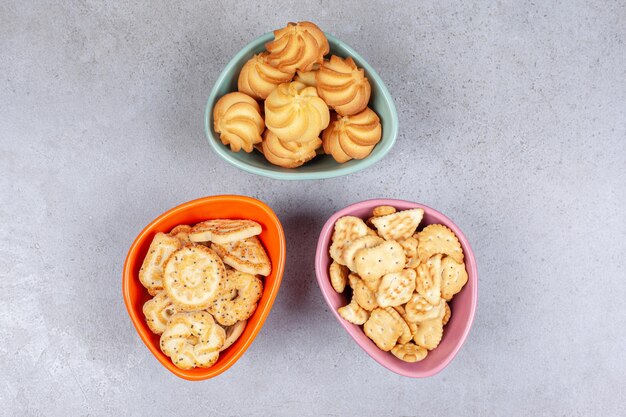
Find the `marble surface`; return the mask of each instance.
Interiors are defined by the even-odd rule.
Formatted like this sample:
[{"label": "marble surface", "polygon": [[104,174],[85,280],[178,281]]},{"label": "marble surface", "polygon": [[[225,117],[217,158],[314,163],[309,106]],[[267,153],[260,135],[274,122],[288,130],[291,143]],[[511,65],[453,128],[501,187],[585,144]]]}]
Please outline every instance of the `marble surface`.
[{"label": "marble surface", "polygon": [[[559,415],[626,415],[626,272],[626,45],[626,7],[623,1],[568,1],[390,2],[220,2],[198,1],[169,2],[0,1],[0,400],[0,415],[137,415],[298,416]],[[355,48],[376,68],[389,87],[399,111],[400,129],[397,144],[387,157],[372,168],[348,177],[305,183],[275,181],[245,173],[219,160],[206,143],[202,121],[205,99],[223,65],[248,41],[291,20],[311,19]],[[133,330],[121,297],[121,268],[129,245],[143,226],[163,211],[199,196],[234,193],[258,197],[275,209],[286,229],[289,258],[277,302],[257,340],[235,366],[215,380],[191,383],[170,375],[151,355]],[[372,361],[335,322],[314,280],[313,255],[318,233],[329,215],[352,202],[375,197],[402,198],[424,203],[447,214],[465,231],[476,253],[480,277],[478,310],[472,331],[455,360],[437,376],[419,381],[396,376]]]}]

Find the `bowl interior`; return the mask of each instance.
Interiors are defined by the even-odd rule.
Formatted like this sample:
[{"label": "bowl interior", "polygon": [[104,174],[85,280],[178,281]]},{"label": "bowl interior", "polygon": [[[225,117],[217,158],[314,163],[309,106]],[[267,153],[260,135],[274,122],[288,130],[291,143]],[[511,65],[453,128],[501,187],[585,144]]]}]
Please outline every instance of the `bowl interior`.
[{"label": "bowl interior", "polygon": [[[435,210],[423,205],[402,200],[380,199],[361,202],[347,207],[333,215],[323,227],[318,243],[316,255],[316,276],[324,297],[336,318],[357,343],[373,358],[382,365],[399,374],[411,377],[425,377],[434,375],[446,366],[454,357],[465,340],[473,321],[477,298],[477,270],[473,253],[465,236],[452,221],[442,214]],[[450,304],[452,315],[450,320],[444,329],[444,334],[440,345],[428,354],[424,360],[416,363],[408,363],[400,360],[388,352],[381,351],[365,334],[360,326],[353,325],[339,316],[337,309],[349,302],[344,294],[339,294],[332,288],[327,270],[332,262],[328,252],[335,223],[342,216],[351,215],[365,219],[370,218],[372,209],[380,205],[391,205],[400,210],[414,208],[423,208],[425,213],[419,229],[426,225],[436,223],[444,224],[456,234],[460,241],[465,255],[465,263],[468,274],[468,281],[462,290],[453,299]]]},{"label": "bowl interior", "polygon": [[[158,217],[141,232],[129,250],[123,273],[123,288],[125,304],[134,326],[145,344],[158,360],[173,373],[185,379],[194,380],[206,379],[217,375],[229,368],[244,352],[251,343],[262,326],[270,310],[278,291],[284,270],[285,256],[285,240],[282,226],[273,211],[265,204],[252,198],[240,196],[215,196],[195,200],[174,208]],[[181,224],[193,224],[204,220],[217,218],[240,219],[251,219],[261,224],[263,230],[259,237],[267,251],[272,264],[272,273],[264,279],[264,289],[262,297],[254,314],[250,319],[242,335],[233,345],[223,352],[214,366],[210,368],[197,368],[189,370],[182,370],[174,366],[170,359],[162,353],[159,347],[160,336],[152,333],[146,323],[142,310],[143,304],[151,297],[139,281],[138,273],[153,237],[158,232],[168,232],[175,226]]]},{"label": "bowl interior", "polygon": [[346,175],[363,169],[373,164],[384,157],[394,144],[397,135],[398,125],[398,118],[394,104],[390,94],[382,80],[372,67],[355,51],[349,46],[331,35],[326,34],[329,41],[331,53],[342,57],[351,56],[359,67],[363,68],[371,84],[371,98],[369,106],[378,114],[381,120],[382,132],[382,138],[369,156],[362,160],[352,160],[342,164],[337,163],[330,155],[320,155],[302,166],[295,169],[286,169],[271,164],[258,152],[247,153],[242,151],[237,153],[231,152],[228,147],[222,144],[218,136],[213,129],[213,108],[218,99],[229,92],[237,91],[237,84],[239,72],[245,63],[255,54],[262,52],[265,44],[273,39],[273,33],[268,33],[256,39],[246,46],[229,62],[218,78],[209,96],[205,112],[205,131],[210,144],[221,157],[230,163],[249,172],[278,179],[320,179]]}]

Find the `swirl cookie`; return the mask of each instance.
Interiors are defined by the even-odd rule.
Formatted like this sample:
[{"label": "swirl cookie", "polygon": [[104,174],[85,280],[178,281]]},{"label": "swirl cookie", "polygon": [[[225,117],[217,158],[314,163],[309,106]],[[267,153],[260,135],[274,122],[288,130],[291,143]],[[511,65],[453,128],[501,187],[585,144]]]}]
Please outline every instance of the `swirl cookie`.
[{"label": "swirl cookie", "polygon": [[271,262],[263,246],[257,237],[254,236],[249,238],[242,240],[227,243],[223,245],[212,243],[211,248],[222,258],[223,262],[238,271],[254,275],[261,275],[266,276],[270,274],[271,270]]},{"label": "swirl cookie", "polygon": [[279,29],[274,31],[274,40],[264,45],[269,53],[268,62],[273,66],[281,71],[294,73],[297,70],[308,71],[312,69],[315,64],[320,64],[323,60],[323,58],[330,50],[328,41],[324,34],[318,26],[311,22],[288,23],[285,28]]},{"label": "swirl cookie", "polygon": [[238,82],[238,90],[257,100],[264,100],[280,83],[287,83],[291,81],[293,77],[293,72],[284,72],[268,63],[268,52],[255,55],[244,64],[239,75]]},{"label": "swirl cookie", "polygon": [[305,143],[319,138],[320,132],[328,126],[330,119],[330,114],[327,104],[319,97],[316,88],[297,82],[280,84],[267,98],[265,102],[265,123],[268,129],[284,142],[292,142]]},{"label": "swirl cookie", "polygon": [[268,128],[264,133],[263,137],[264,139],[261,146],[262,152],[266,159],[273,164],[279,166],[286,168],[295,168],[302,165],[312,159],[317,155],[316,150],[321,147],[322,141],[317,137],[310,141],[301,143],[282,141],[271,131]]},{"label": "swirl cookie", "polygon": [[220,134],[220,138],[223,144],[230,146],[231,151],[238,152],[243,149],[246,152],[252,152],[255,144],[260,143],[262,139],[261,135],[265,127],[260,108],[258,104],[252,97],[240,92],[234,92],[225,95],[218,100],[213,110],[214,124],[214,131]]},{"label": "swirl cookie", "polygon": [[372,109],[367,108],[361,112],[351,116],[339,116],[334,114],[328,126],[324,131],[322,135],[323,147],[325,153],[331,155],[336,161],[341,163],[346,162],[352,159],[362,159],[368,156],[372,151],[375,145],[380,141],[382,134],[380,119]]},{"label": "swirl cookie", "polygon": [[343,59],[333,54],[328,61],[324,61],[316,75],[316,84],[319,94],[329,106],[335,110],[338,114],[346,116],[356,114],[362,111],[367,107],[371,93],[371,87],[363,69],[358,68],[351,57]]},{"label": "swirl cookie", "polygon": [[180,240],[176,237],[168,235],[160,232],[155,235],[141,266],[139,273],[139,279],[143,286],[147,289],[150,294],[154,296],[163,289],[163,270],[166,262],[172,254],[182,246]]}]

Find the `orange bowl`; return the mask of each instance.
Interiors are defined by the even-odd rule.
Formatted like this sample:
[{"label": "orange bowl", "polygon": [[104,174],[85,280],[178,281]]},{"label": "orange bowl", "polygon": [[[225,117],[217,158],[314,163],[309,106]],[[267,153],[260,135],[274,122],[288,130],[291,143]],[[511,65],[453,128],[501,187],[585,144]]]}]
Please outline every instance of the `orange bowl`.
[{"label": "orange bowl", "polygon": [[[253,341],[263,325],[271,309],[279,289],[284,269],[286,254],[285,238],[281,223],[270,207],[260,201],[250,197],[231,195],[221,195],[202,198],[182,204],[162,214],[145,227],[135,240],[130,248],[124,265],[122,281],[123,296],[128,313],[137,332],[144,343],[161,364],[175,375],[188,380],[203,380],[217,376],[232,366],[243,354]],[[211,368],[196,368],[189,370],[183,370],[176,367],[167,356],[162,353],[159,347],[160,336],[152,333],[146,323],[142,309],[144,303],[151,297],[139,281],[138,273],[153,237],[158,232],[168,232],[175,226],[181,224],[194,224],[204,220],[217,218],[236,219],[251,219],[262,225],[262,232],[259,237],[267,251],[272,264],[271,274],[264,279],[264,290],[255,312],[250,318],[242,335],[233,345],[221,353],[217,362]]]}]

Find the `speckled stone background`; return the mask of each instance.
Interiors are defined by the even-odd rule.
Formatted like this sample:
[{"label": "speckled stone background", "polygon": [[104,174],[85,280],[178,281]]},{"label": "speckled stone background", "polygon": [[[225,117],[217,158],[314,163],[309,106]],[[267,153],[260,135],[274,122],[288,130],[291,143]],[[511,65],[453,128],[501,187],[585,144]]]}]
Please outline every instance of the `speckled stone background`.
[{"label": "speckled stone background", "polygon": [[[311,2],[189,1],[171,2],[0,1],[0,415],[126,415],[305,416],[558,415],[626,415],[626,195],[626,4],[622,1],[575,1],[421,2]],[[205,142],[202,119],[206,97],[223,65],[249,40],[293,20],[310,19],[356,48],[378,71],[390,89],[399,112],[400,131],[396,147],[375,167],[348,177],[304,183],[275,181],[244,173],[218,159]],[[283,284],[272,313],[254,344],[233,368],[215,380],[191,383],[172,376],[155,360],[134,332],[121,298],[121,271],[126,252],[137,233],[158,214],[187,200],[223,192],[257,196],[275,209],[287,230],[288,258]],[[331,316],[314,279],[313,256],[318,233],[329,214],[351,203],[373,197],[403,198],[424,203],[449,215],[465,231],[477,255],[480,277],[478,311],[470,336],[454,361],[437,376],[420,381],[400,377],[379,366],[357,347]]]}]

